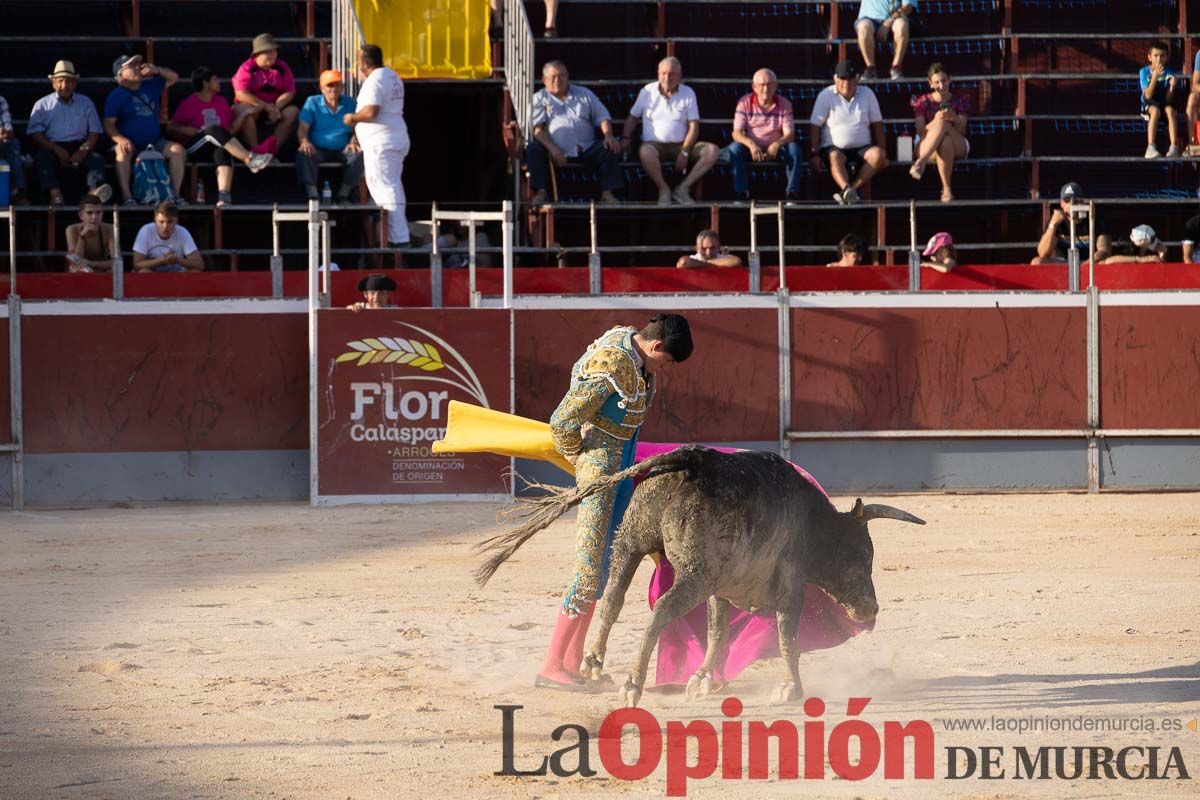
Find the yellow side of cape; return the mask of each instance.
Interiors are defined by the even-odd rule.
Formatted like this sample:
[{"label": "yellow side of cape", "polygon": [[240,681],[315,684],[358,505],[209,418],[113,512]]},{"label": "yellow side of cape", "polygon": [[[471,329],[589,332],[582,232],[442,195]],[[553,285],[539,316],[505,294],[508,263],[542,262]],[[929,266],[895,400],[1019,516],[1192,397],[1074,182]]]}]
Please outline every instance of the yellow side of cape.
[{"label": "yellow side of cape", "polygon": [[573,476],[574,468],[554,447],[549,424],[543,422],[457,401],[449,401],[446,437],[433,443],[432,450],[436,453],[484,452],[551,462]]}]

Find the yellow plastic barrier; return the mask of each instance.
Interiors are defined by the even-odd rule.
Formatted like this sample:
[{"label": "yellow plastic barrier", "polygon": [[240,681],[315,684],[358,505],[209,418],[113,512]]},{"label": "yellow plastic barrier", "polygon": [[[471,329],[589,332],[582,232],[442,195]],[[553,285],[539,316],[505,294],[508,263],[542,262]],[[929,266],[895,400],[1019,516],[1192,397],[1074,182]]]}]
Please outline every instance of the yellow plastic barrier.
[{"label": "yellow plastic barrier", "polygon": [[489,0],[353,0],[365,41],[381,46],[387,64],[403,78],[447,78],[474,79],[491,78],[491,47],[487,31],[489,23]]}]

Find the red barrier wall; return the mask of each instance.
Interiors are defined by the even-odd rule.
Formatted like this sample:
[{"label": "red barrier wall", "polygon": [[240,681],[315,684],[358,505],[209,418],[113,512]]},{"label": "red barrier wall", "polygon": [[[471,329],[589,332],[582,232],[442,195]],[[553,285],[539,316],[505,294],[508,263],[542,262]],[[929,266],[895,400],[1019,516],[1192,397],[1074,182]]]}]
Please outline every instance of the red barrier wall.
[{"label": "red barrier wall", "polygon": [[1100,316],[1100,358],[1101,418],[1105,427],[1120,428],[1200,428],[1200,315],[1196,306],[1108,306],[1102,304]]},{"label": "red barrier wall", "polygon": [[[666,369],[659,383],[660,392],[643,434],[651,441],[755,441],[779,439],[778,399],[777,313],[774,309],[688,310],[696,350],[687,362]],[[518,415],[548,420],[568,386],[569,369],[590,342],[614,324],[644,325],[650,315],[644,312],[517,310],[515,355]]]},{"label": "red barrier wall", "polygon": [[[307,326],[303,313],[210,314],[25,316],[23,323],[23,366],[26,448],[29,453],[307,449]],[[902,308],[794,309],[792,313],[793,383],[792,427],[803,430],[1083,428],[1086,402],[1084,308]],[[769,441],[778,438],[776,316],[774,308],[690,310],[697,348],[692,360],[666,371],[645,437],[665,441]],[[1195,306],[1101,306],[1102,423],[1107,427],[1200,427],[1200,319]],[[516,412],[547,420],[566,388],[568,369],[590,341],[612,324],[645,322],[647,311],[519,310],[515,313]],[[7,330],[0,325],[0,385],[7,383]],[[8,392],[0,392],[0,431],[8,434]],[[463,315],[505,312],[458,311]]]},{"label": "red barrier wall", "polygon": [[1086,420],[1086,317],[1084,308],[953,308],[857,309],[792,309],[792,427],[797,430],[822,431],[921,429],[1084,428]]},{"label": "red barrier wall", "polygon": [[503,473],[510,459],[488,454],[434,454],[429,448],[445,431],[449,401],[456,400],[510,412],[509,351],[509,314],[501,310],[427,310],[393,309],[364,313],[331,308],[318,314],[318,368],[325,389],[318,395],[318,494],[330,501],[361,496],[390,497],[424,495],[505,494]]},{"label": "red barrier wall", "polygon": [[[926,291],[1067,290],[1068,278],[1066,265],[990,265],[962,266],[947,275],[928,268],[922,269],[921,286]],[[127,298],[179,297],[270,297],[270,275],[264,272],[218,273],[192,274],[128,274],[124,283]],[[747,269],[681,270],[666,268],[604,268],[603,287],[606,293],[686,292],[746,292],[748,287]],[[907,290],[908,267],[870,267],[848,268],[788,267],[788,286],[794,292]],[[1119,264],[1096,266],[1097,285],[1103,289],[1200,289],[1200,265],[1166,264]],[[19,275],[18,290],[27,299],[79,298],[104,298],[112,296],[111,276],[91,274],[40,273]],[[586,268],[518,268],[513,275],[517,294],[587,294],[589,276]],[[406,306],[427,306],[431,302],[428,269],[386,270],[398,282],[397,302]],[[469,306],[468,275],[464,268],[444,271],[445,305]],[[346,271],[333,274],[333,304],[346,305],[359,298],[355,287],[366,271]],[[499,295],[503,286],[501,269],[478,269],[478,287],[484,294]],[[291,297],[307,296],[306,275],[300,272],[284,273],[284,295]],[[763,269],[762,290],[773,291],[779,286],[776,268]],[[1082,284],[1087,286],[1087,268],[1082,269]],[[0,285],[0,298],[7,297],[7,287]]]},{"label": "red barrier wall", "polygon": [[212,315],[26,316],[23,321],[24,427],[28,453],[287,449],[308,449],[307,408],[308,383],[306,318],[300,314]]}]

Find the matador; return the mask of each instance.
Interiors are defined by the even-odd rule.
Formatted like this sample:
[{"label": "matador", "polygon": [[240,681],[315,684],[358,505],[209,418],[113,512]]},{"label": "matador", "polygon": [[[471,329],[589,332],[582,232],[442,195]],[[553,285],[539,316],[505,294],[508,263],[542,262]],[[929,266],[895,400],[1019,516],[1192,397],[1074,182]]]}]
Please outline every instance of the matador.
[{"label": "matador", "polygon": [[[677,314],[658,314],[642,330],[622,325],[609,330],[592,343],[572,368],[570,386],[549,422],[556,449],[575,466],[577,483],[582,486],[633,465],[639,432],[655,392],[655,373],[667,365],[687,360],[694,348],[687,319]],[[546,657],[535,683],[537,687],[576,690],[585,688],[580,668],[587,630],[606,581],[612,540],[633,490],[633,480],[626,480],[614,487],[587,497],[580,505],[577,521],[574,572],[558,615]]]}]

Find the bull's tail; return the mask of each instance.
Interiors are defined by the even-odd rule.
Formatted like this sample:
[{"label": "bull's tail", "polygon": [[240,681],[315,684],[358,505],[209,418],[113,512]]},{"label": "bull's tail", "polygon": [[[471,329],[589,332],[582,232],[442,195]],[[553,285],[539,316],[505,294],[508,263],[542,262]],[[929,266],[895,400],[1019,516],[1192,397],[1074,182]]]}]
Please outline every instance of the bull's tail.
[{"label": "bull's tail", "polygon": [[485,585],[503,563],[509,559],[523,544],[587,497],[617,485],[622,481],[641,475],[648,479],[657,475],[687,470],[694,462],[696,453],[704,448],[689,446],[647,459],[613,475],[582,486],[564,488],[536,485],[547,492],[546,496],[520,500],[513,515],[528,519],[525,523],[511,532],[496,535],[476,545],[475,550],[493,554],[473,573],[479,586]]}]

